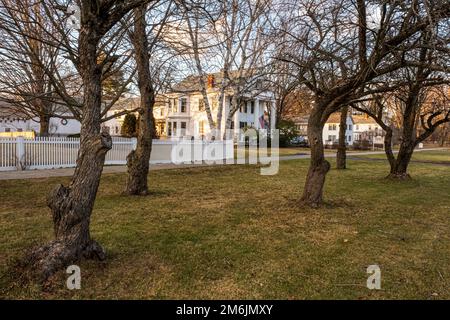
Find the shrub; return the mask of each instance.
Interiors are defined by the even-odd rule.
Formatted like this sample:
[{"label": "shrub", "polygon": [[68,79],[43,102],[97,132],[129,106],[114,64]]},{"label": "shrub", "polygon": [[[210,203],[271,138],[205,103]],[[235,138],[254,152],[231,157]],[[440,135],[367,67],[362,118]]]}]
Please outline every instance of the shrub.
[{"label": "shrub", "polygon": [[295,127],[295,123],[293,121],[285,120],[281,120],[278,125],[279,133],[279,143],[280,147],[286,147],[290,145],[291,140],[298,136],[298,133]]},{"label": "shrub", "polygon": [[136,136],[137,128],[137,119],[135,115],[133,114],[127,114],[125,117],[123,124],[121,128],[121,135],[125,137],[131,138]]}]

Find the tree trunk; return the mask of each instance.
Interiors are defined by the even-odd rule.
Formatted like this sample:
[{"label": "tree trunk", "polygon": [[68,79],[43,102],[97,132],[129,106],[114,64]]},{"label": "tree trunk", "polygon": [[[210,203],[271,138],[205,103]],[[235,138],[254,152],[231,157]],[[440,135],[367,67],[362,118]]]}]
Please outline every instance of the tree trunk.
[{"label": "tree trunk", "polygon": [[141,97],[139,113],[140,113],[138,130],[137,145],[136,149],[129,154],[127,158],[128,174],[126,186],[124,193],[128,195],[148,195],[148,181],[149,165],[152,147],[152,141],[154,134],[154,123],[153,108],[155,101],[155,96],[151,77],[149,61],[149,48],[146,30],[145,16],[146,10],[146,6],[142,6],[134,10],[135,22],[134,33],[132,37],[133,45],[135,49],[135,56],[138,72],[138,84]]},{"label": "tree trunk", "polygon": [[341,170],[346,169],[346,148],[347,150],[346,143],[347,118],[348,112],[348,107],[343,107],[341,113],[340,123],[339,136],[339,144],[337,153],[336,158],[337,165],[337,169]]},{"label": "tree trunk", "polygon": [[324,125],[320,118],[322,114],[318,106],[315,106],[310,116],[308,123],[308,137],[311,149],[311,158],[310,165],[301,202],[311,207],[316,208],[320,206],[323,200],[323,189],[325,182],[326,175],[330,169],[330,163],[324,158],[323,136],[323,127]]},{"label": "tree trunk", "polygon": [[395,161],[391,165],[391,169],[388,178],[398,180],[407,180],[411,178],[407,171],[408,167],[414,151],[415,145],[414,141],[408,140],[407,141],[403,140],[400,146],[399,152]]},{"label": "tree trunk", "polygon": [[392,149],[393,132],[392,128],[386,126],[384,127],[385,133],[385,139],[384,141],[385,153],[388,160],[391,168],[391,173],[393,167],[394,169],[396,160]]},{"label": "tree trunk", "polygon": [[[223,137],[224,141],[233,137],[233,134],[230,138],[228,135],[231,129],[231,125],[233,121],[233,118],[235,114],[239,108],[237,107],[238,101],[238,99],[236,95],[232,95],[234,96],[231,99],[231,106],[230,104],[225,124],[225,131]],[[236,129],[241,124],[235,123],[234,125]]]},{"label": "tree trunk", "polygon": [[50,130],[50,117],[46,114],[42,114],[42,112],[39,116],[40,127],[39,136],[44,137],[45,137],[49,136]]},{"label": "tree trunk", "polygon": [[446,144],[449,132],[449,127],[448,123],[447,123],[443,125],[441,131],[440,139],[439,143],[440,147],[444,147]]},{"label": "tree trunk", "polygon": [[218,104],[218,108],[216,125],[216,129],[217,133],[216,135],[217,139],[221,139],[223,138],[222,133],[222,125],[223,113],[225,105],[225,87],[222,87],[220,91]]},{"label": "tree trunk", "polygon": [[81,29],[79,40],[80,73],[84,84],[84,101],[83,116],[81,127],[80,147],[75,172],[68,187],[58,185],[48,197],[47,203],[52,212],[55,235],[56,239],[48,244],[31,251],[26,260],[42,276],[42,280],[46,280],[58,270],[78,261],[83,258],[104,260],[106,256],[103,248],[91,238],[89,230],[91,216],[102,172],[106,154],[112,147],[112,139],[107,132],[100,133],[101,103],[101,67],[97,63],[97,50],[99,38],[96,34],[96,29],[93,23],[92,27],[85,27]]}]

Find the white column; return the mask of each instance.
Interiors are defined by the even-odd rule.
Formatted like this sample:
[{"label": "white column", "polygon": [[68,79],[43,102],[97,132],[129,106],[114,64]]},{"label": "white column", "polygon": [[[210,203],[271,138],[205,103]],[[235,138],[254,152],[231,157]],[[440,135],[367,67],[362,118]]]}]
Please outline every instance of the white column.
[{"label": "white column", "polygon": [[259,99],[255,99],[255,112],[254,116],[255,120],[255,127],[256,129],[260,129],[261,128],[259,119],[260,117],[260,104]]}]

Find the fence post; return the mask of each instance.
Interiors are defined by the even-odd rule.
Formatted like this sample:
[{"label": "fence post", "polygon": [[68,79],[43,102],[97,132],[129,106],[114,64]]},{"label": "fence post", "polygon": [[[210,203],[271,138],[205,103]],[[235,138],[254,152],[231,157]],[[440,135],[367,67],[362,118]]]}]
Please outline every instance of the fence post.
[{"label": "fence post", "polygon": [[25,162],[24,164],[25,156],[25,149],[24,138],[22,137],[17,137],[16,140],[16,166],[19,172],[25,169]]},{"label": "fence post", "polygon": [[134,137],[131,139],[132,145],[133,150],[136,150],[137,146],[137,138]]}]

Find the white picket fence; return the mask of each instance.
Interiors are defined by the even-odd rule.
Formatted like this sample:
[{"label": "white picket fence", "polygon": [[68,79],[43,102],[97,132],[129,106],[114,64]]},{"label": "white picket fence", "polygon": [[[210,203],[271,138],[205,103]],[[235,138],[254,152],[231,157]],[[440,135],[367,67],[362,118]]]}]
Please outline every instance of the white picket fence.
[{"label": "white picket fence", "polygon": [[[80,143],[79,138],[40,137],[33,139],[20,138],[0,138],[0,171],[47,169],[64,168],[75,167]],[[216,161],[234,158],[234,146],[233,141],[222,141],[210,142],[183,140],[184,141],[166,140],[154,140],[150,164],[167,163],[172,163],[174,148],[182,146],[187,147],[188,150],[198,150],[201,152],[192,152],[193,157],[192,161]],[[107,153],[105,165],[125,165],[127,156],[136,146],[136,139],[132,139],[113,137],[113,148]],[[211,145],[217,146],[220,151],[217,155],[208,153]]]}]

